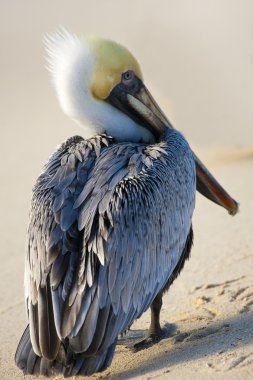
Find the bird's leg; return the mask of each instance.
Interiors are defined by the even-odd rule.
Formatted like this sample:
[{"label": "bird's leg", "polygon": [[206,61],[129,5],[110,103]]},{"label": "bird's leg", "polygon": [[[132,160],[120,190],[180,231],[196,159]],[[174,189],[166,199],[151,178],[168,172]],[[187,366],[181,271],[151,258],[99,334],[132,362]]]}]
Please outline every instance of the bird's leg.
[{"label": "bird's leg", "polygon": [[162,332],[160,324],[160,313],[162,305],[162,296],[163,292],[162,291],[158,293],[151,305],[151,321],[147,337],[143,340],[139,342],[134,345],[134,350],[138,350],[146,348],[152,344],[156,343],[160,340],[162,336]]},{"label": "bird's leg", "polygon": [[149,329],[149,335],[152,339],[154,341],[160,340],[161,336],[160,316],[160,313],[162,305],[162,292],[160,292],[155,298],[152,304],[151,305],[151,321]]},{"label": "bird's leg", "polygon": [[180,258],[173,272],[169,278],[168,278],[167,282],[162,290],[158,294],[155,298],[151,305],[151,322],[149,330],[148,335],[145,339],[134,345],[135,351],[145,348],[153,343],[158,342],[162,337],[162,331],[160,325],[160,313],[162,305],[162,297],[164,292],[168,290],[170,286],[180,273],[184,266],[185,261],[189,258],[193,240],[193,231],[191,225],[189,233],[186,240],[185,246],[182,253]]}]

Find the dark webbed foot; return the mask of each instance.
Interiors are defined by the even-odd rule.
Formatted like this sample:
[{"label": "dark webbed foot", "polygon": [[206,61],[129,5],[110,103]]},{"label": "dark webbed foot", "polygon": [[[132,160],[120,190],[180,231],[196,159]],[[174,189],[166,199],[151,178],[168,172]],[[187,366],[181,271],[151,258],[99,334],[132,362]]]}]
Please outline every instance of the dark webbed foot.
[{"label": "dark webbed foot", "polygon": [[160,312],[162,305],[162,292],[160,292],[156,297],[151,305],[151,322],[149,330],[147,337],[139,342],[136,343],[133,347],[134,351],[136,351],[150,347],[151,345],[156,343],[160,341],[162,337],[162,331],[160,325]]},{"label": "dark webbed foot", "polygon": [[163,334],[161,328],[160,330],[152,333],[149,332],[146,338],[140,341],[133,345],[133,351],[137,351],[148,348],[154,344],[158,343],[162,338]]}]

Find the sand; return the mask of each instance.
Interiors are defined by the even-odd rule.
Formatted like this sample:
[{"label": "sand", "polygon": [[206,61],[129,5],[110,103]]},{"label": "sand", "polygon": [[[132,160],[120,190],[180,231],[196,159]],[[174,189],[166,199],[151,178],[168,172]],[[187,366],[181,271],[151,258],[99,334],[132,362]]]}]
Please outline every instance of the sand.
[{"label": "sand", "polygon": [[[129,346],[131,342],[122,340],[118,346],[111,367],[103,373],[92,377],[106,379],[186,379],[192,377],[196,379],[251,379],[253,375],[253,241],[252,226],[253,204],[253,144],[252,107],[253,87],[252,64],[252,2],[202,1],[181,1],[144,1],[123,3],[117,0],[104,2],[76,1],[75,6],[66,1],[38,2],[16,0],[11,2],[4,1],[0,3],[1,73],[0,99],[1,103],[1,145],[0,230],[1,234],[0,319],[0,379],[23,379],[23,374],[14,366],[14,355],[18,341],[26,324],[26,319],[23,295],[23,275],[25,234],[32,186],[43,164],[56,145],[69,136],[82,133],[59,109],[44,66],[42,39],[43,33],[53,30],[60,24],[78,33],[92,32],[119,40],[130,48],[140,60],[149,88],[175,125],[186,135],[196,152],[225,187],[241,204],[240,213],[233,217],[198,194],[193,222],[195,237],[192,254],[183,271],[164,298],[161,319],[164,330],[164,339],[148,349],[133,353]],[[137,336],[148,328],[150,316],[148,311],[131,327],[131,334]]]}]

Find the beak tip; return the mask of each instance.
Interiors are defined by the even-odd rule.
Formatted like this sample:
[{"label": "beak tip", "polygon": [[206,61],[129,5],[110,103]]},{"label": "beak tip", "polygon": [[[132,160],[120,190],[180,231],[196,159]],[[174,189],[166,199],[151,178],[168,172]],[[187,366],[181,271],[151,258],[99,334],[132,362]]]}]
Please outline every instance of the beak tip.
[{"label": "beak tip", "polygon": [[234,206],[228,210],[228,212],[231,216],[235,216],[239,211],[239,206],[240,206],[239,202],[234,201]]}]

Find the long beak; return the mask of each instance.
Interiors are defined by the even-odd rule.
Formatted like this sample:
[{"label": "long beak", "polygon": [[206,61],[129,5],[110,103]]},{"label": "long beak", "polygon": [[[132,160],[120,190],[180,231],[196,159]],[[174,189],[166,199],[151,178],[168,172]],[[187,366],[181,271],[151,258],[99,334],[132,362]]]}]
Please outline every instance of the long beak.
[{"label": "long beak", "polygon": [[[143,126],[149,129],[157,139],[164,133],[167,128],[173,128],[173,127],[152,96],[140,79],[135,78],[135,83],[132,87],[128,88],[120,83],[114,89],[107,100],[116,107]],[[212,175],[199,159],[193,152],[196,165],[197,189],[200,193],[210,200],[226,209],[230,215],[235,215],[239,209],[239,205],[224,189]]]}]

